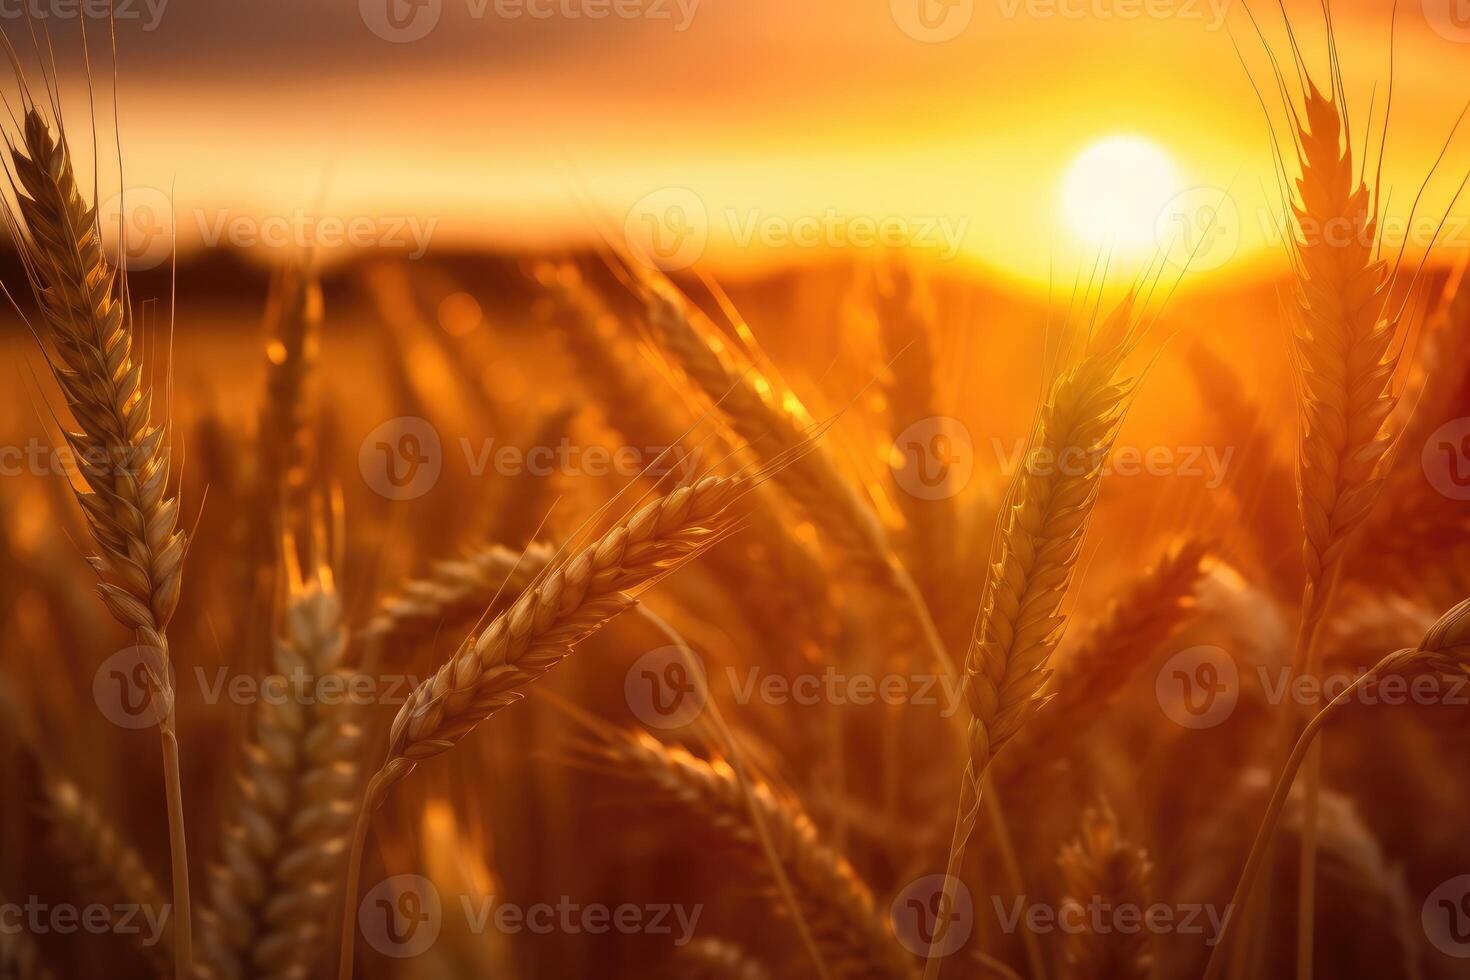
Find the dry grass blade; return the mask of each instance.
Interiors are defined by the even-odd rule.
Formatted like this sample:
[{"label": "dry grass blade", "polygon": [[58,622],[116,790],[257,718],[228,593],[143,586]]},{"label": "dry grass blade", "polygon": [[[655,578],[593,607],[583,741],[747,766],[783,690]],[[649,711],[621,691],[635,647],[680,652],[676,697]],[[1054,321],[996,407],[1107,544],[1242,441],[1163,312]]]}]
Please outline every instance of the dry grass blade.
[{"label": "dry grass blade", "polygon": [[[1078,361],[1055,381],[1041,411],[1030,449],[1012,487],[982,603],[979,622],[966,660],[964,691],[972,714],[967,733],[968,749],[948,869],[950,880],[957,874],[981,804],[981,782],[995,757],[1043,705],[1050,660],[1065,625],[1061,610],[1097,498],[1103,470],[1133,390],[1133,384],[1117,377],[1132,346],[1132,300],[1129,296],[1097,328]],[[930,957],[925,980],[938,976],[939,959]]]},{"label": "dry grass blade", "polygon": [[1060,662],[1043,695],[1049,700],[1018,737],[1009,770],[1016,774],[1066,756],[1071,745],[1101,717],[1118,694],[1125,689],[1140,667],[1194,615],[1196,596],[1212,546],[1209,542],[1191,538],[1173,546],[1157,563],[1145,571],[1109,609],[1073,652]]},{"label": "dry grass blade", "polygon": [[[826,847],[805,812],[764,783],[753,782],[750,788],[783,868],[788,872],[800,910],[833,976],[847,978],[909,978],[915,975],[913,959],[901,949],[876,910],[870,892],[846,861]],[[640,733],[637,737],[616,739],[588,750],[618,777],[634,779],[657,790],[664,799],[692,817],[722,845],[732,849],[751,870],[766,878],[769,874],[744,793],[730,767],[722,761],[706,761]]]},{"label": "dry grass blade", "polygon": [[76,492],[99,549],[89,560],[99,577],[99,591],[112,614],[163,661],[154,671],[155,697],[162,699],[161,731],[169,814],[179,980],[188,975],[192,941],[187,866],[172,689],[168,678],[166,629],[178,605],[187,535],[177,528],[180,502],[171,491],[165,426],[151,424],[152,391],[144,382],[142,362],[134,362],[132,318],[102,248],[96,212],[81,196],[65,141],[56,139],[39,108],[28,106],[19,144],[9,152],[19,214],[9,214],[41,315],[41,344],[78,428],[66,435],[87,488]]},{"label": "dry grass blade", "polygon": [[[1065,880],[1065,904],[1089,910],[1097,903],[1112,909],[1146,909],[1151,905],[1153,867],[1147,851],[1126,841],[1111,808],[1104,804],[1083,812],[1081,836],[1063,849],[1058,862]],[[1087,926],[1069,934],[1065,944],[1066,976],[1072,980],[1147,980],[1152,976],[1154,960],[1151,934],[1147,928],[1130,931],[1106,927],[1094,928],[1091,914],[1085,911],[1079,917]]]},{"label": "dry grass blade", "polygon": [[556,553],[550,545],[533,541],[522,553],[497,545],[481,547],[456,560],[435,563],[426,577],[404,583],[397,594],[383,598],[363,635],[391,650],[423,640],[440,631],[471,627],[500,596],[509,601],[519,596],[548,567]]},{"label": "dry grass blade", "polygon": [[[51,825],[53,850],[67,863],[76,882],[85,889],[88,901],[107,907],[114,917],[114,925],[134,926],[129,910],[137,909],[148,922],[167,922],[168,900],[141,859],[75,784],[61,777],[51,777],[46,784],[47,803],[46,814]],[[171,932],[166,931],[157,942],[149,945],[147,930],[132,928],[117,930],[130,933],[138,940],[139,948],[160,976],[167,976],[173,959]]]},{"label": "dry grass blade", "polygon": [[342,623],[342,606],[329,570],[321,565],[305,581],[293,564],[275,655],[276,675],[262,688],[277,695],[261,699],[253,741],[246,747],[236,801],[223,835],[223,859],[209,876],[210,909],[201,915],[201,959],[214,978],[307,976],[321,954],[355,811],[353,801],[358,785],[362,733],[331,685],[349,680],[339,669],[348,638]]}]

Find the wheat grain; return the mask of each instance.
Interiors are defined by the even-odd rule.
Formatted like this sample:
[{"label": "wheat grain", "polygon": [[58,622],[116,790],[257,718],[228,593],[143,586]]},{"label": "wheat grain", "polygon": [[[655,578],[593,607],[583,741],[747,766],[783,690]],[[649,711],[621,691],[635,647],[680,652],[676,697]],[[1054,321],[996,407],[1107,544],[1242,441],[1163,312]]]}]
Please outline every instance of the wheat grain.
[{"label": "wheat grain", "polygon": [[703,938],[692,941],[679,952],[669,976],[687,980],[769,980],[770,972],[738,944],[723,939]]},{"label": "wheat grain", "polygon": [[[1114,812],[1104,803],[1084,811],[1080,838],[1063,848],[1058,862],[1065,880],[1064,904],[1090,911],[1096,902],[1113,909],[1148,909],[1151,903],[1153,867],[1147,851],[1128,842],[1122,835]],[[1069,979],[1079,980],[1149,980],[1154,964],[1153,938],[1149,929],[1128,930],[1096,923],[1086,911],[1078,917],[1085,927],[1067,934],[1064,953]]]},{"label": "wheat grain", "polygon": [[[76,882],[84,889],[88,902],[108,908],[114,927],[132,925],[135,910],[151,922],[167,922],[168,901],[140,858],[74,783],[57,775],[46,779],[47,817],[52,827],[52,848],[68,865]],[[133,928],[117,928],[118,934],[131,934],[160,977],[168,974],[173,955],[170,929],[155,944],[146,944],[147,932]]]},{"label": "wheat grain", "polygon": [[[915,975],[913,960],[903,952],[876,912],[871,894],[846,861],[825,846],[812,822],[796,804],[779,796],[769,785],[753,780],[750,790],[782,867],[787,871],[803,916],[834,977],[907,978]],[[691,816],[722,845],[733,849],[749,865],[767,875],[757,832],[752,825],[748,800],[729,765],[719,760],[706,762],[677,747],[666,746],[643,733],[635,737],[617,738],[590,750],[621,778],[634,778],[658,791],[663,798]]]},{"label": "wheat grain", "polygon": [[285,529],[304,536],[309,530],[311,482],[316,452],[314,425],[323,302],[320,284],[313,270],[289,265],[275,275],[267,317],[268,327],[266,397],[261,413],[256,442],[261,464],[260,483],[269,510],[280,508]]},{"label": "wheat grain", "polygon": [[[11,145],[10,159],[19,214],[6,210],[41,314],[43,349],[79,430],[65,433],[88,489],[76,491],[99,551],[88,559],[99,579],[99,592],[114,617],[137,634],[141,645],[156,652],[165,666],[168,661],[167,627],[179,603],[186,536],[177,526],[180,501],[171,491],[165,427],[151,424],[152,390],[143,381],[143,363],[133,361],[132,316],[102,249],[95,209],[88,206],[78,188],[64,135],[57,140],[37,106],[26,110],[19,146]],[[187,978],[192,950],[188,872],[173,693],[165,667],[153,670],[155,695],[161,702],[160,729],[169,812],[178,979]]]}]

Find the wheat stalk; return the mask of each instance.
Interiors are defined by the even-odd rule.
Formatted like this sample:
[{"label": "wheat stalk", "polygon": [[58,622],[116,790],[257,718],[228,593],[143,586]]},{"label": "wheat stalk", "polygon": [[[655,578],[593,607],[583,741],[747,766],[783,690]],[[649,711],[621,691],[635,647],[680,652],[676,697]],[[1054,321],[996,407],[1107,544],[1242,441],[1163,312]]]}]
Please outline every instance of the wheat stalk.
[{"label": "wheat stalk", "polygon": [[471,626],[503,595],[508,601],[520,595],[548,567],[556,553],[548,544],[533,542],[520,552],[497,545],[482,546],[458,560],[435,562],[427,576],[403,583],[396,594],[383,598],[362,636],[390,649],[418,642],[442,630],[453,630]]},{"label": "wheat stalk", "polygon": [[[111,614],[168,664],[167,627],[178,605],[187,535],[177,528],[179,501],[169,488],[170,472],[165,427],[151,424],[152,391],[143,381],[143,365],[132,358],[132,317],[102,248],[95,209],[87,205],[78,188],[65,138],[57,140],[41,111],[32,104],[26,110],[19,146],[11,144],[10,157],[19,214],[6,210],[40,311],[42,347],[79,430],[65,433],[88,489],[76,491],[99,550],[89,561],[98,576],[100,593]],[[192,941],[188,870],[173,691],[166,667],[154,671],[169,816],[178,979],[189,976]]]},{"label": "wheat stalk", "polygon": [[[1249,901],[1258,875],[1286,803],[1295,777],[1326,724],[1355,701],[1360,691],[1385,676],[1427,671],[1449,676],[1470,674],[1470,599],[1465,599],[1445,613],[1428,631],[1417,647],[1400,650],[1384,658],[1318,712],[1306,726],[1283,766],[1229,907],[1236,911],[1229,921],[1235,921]],[[1202,980],[1217,980],[1225,966],[1229,922],[1228,921],[1211,956]],[[1312,828],[1315,815],[1303,808],[1303,834]]]},{"label": "wheat stalk", "polygon": [[[46,779],[44,787],[47,800],[46,815],[51,825],[53,850],[68,864],[77,883],[85,889],[89,902],[103,905],[116,915],[126,906],[145,911],[150,921],[159,921],[168,911],[168,901],[136,851],[123,840],[115,829],[70,780],[57,776]],[[139,931],[140,948],[161,977],[168,974],[173,955],[170,934],[166,932],[158,944],[142,945]]]},{"label": "wheat stalk", "polygon": [[386,760],[369,782],[351,850],[339,977],[350,979],[355,931],[352,909],[357,890],[358,862],[371,817],[389,789],[422,762],[450,749],[490,715],[524,698],[522,690],[565,659],[579,643],[636,602],[634,595],[702,552],[732,529],[736,516],[732,509],[753,481],[749,478],[708,476],[651,501],[579,551],[550,565],[536,584],[478,634],[467,638],[450,661],[413,691],[392,722]]},{"label": "wheat stalk", "polygon": [[915,973],[913,961],[897,944],[874,907],[873,896],[846,861],[826,847],[807,815],[793,802],[781,797],[767,784],[752,779],[747,797],[731,767],[721,760],[706,761],[640,733],[635,737],[617,738],[588,750],[617,776],[639,780],[657,790],[662,797],[698,819],[702,827],[765,876],[768,872],[748,805],[753,796],[779,862],[788,873],[799,909],[834,976],[856,978],[911,978]]},{"label": "wheat stalk", "polygon": [[[1050,660],[1064,625],[1061,609],[1097,498],[1103,467],[1117,434],[1134,386],[1117,377],[1132,346],[1132,296],[1120,304],[1093,335],[1079,360],[1055,381],[1041,411],[1030,449],[1010,493],[982,603],[979,622],[966,659],[964,691],[971,713],[967,738],[968,749],[949,860],[944,901],[951,902],[950,884],[957,874],[981,804],[981,782],[995,757],[1044,703]],[[929,957],[924,980],[938,976],[940,959]]]},{"label": "wheat stalk", "polygon": [[223,835],[223,860],[209,875],[210,909],[201,916],[201,952],[212,976],[225,980],[239,977],[284,978],[307,975],[319,956],[355,811],[351,801],[357,787],[362,733],[339,697],[322,682],[334,678],[346,683],[350,676],[339,669],[347,642],[341,604],[329,568],[320,564],[306,581],[288,554],[288,589],[274,660],[276,675],[264,689],[279,693],[261,701],[253,741],[246,747],[237,801]]},{"label": "wheat stalk", "polygon": [[[1065,880],[1065,903],[1087,908],[1096,900],[1115,908],[1147,909],[1151,902],[1153,867],[1147,851],[1128,842],[1122,835],[1114,812],[1104,803],[1083,813],[1080,838],[1064,847],[1058,861]],[[1112,928],[1093,930],[1091,915],[1082,915],[1087,928],[1067,934],[1064,953],[1069,980],[1150,980],[1154,959],[1152,938],[1146,927],[1130,933]]]}]

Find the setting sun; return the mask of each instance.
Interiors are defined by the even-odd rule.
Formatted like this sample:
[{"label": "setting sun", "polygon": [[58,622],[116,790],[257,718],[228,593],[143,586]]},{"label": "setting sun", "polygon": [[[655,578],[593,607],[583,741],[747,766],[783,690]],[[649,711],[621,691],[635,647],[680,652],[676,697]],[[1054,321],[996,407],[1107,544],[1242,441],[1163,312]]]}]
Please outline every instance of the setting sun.
[{"label": "setting sun", "polygon": [[1178,190],[1175,165],[1167,153],[1151,141],[1131,136],[1113,136],[1094,143],[1081,152],[1065,176],[1062,191],[1062,214],[1073,233],[1089,245],[1134,252],[1155,242],[1155,229],[1161,213]]}]

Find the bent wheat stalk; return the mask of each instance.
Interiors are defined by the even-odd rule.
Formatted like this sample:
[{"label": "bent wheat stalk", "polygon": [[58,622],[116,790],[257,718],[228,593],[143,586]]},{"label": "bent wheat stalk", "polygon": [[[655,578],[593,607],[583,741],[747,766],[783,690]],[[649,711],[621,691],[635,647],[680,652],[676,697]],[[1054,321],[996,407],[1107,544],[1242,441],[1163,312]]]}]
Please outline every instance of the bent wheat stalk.
[{"label": "bent wheat stalk", "polygon": [[467,638],[453,657],[433,677],[420,684],[399,711],[390,730],[387,758],[368,784],[349,858],[339,971],[340,980],[350,980],[356,924],[354,913],[361,855],[372,816],[390,788],[422,762],[450,749],[492,714],[521,700],[525,688],[565,659],[578,644],[635,603],[634,595],[701,553],[735,526],[734,506],[753,483],[749,477],[706,477],[651,501],[578,552],[552,563],[536,584],[478,634]]},{"label": "bent wheat stalk", "polygon": [[1228,909],[1232,911],[1210,956],[1202,980],[1218,980],[1225,966],[1230,925],[1249,901],[1257,878],[1266,857],[1296,775],[1326,724],[1355,701],[1360,690],[1386,676],[1424,670],[1450,676],[1470,673],[1470,599],[1466,599],[1444,614],[1430,629],[1417,647],[1398,651],[1386,657],[1359,678],[1316,714],[1303,731],[1282,769]]},{"label": "bent wheat stalk", "polygon": [[171,490],[165,427],[149,422],[153,395],[132,355],[132,317],[112,267],[104,257],[95,208],[89,207],[78,189],[64,136],[58,141],[38,107],[28,105],[19,144],[10,146],[10,162],[17,191],[15,210],[6,209],[41,316],[37,334],[78,430],[65,433],[87,487],[76,492],[99,550],[89,561],[98,576],[100,595],[114,617],[138,636],[138,643],[159,661],[153,668],[168,806],[175,917],[176,976],[185,980],[191,973],[192,941],[188,867],[173,690],[169,679],[167,627],[179,603],[186,534],[177,528],[179,500]]},{"label": "bent wheat stalk", "polygon": [[[1132,346],[1132,300],[1130,296],[1100,325],[1078,361],[1056,380],[1042,408],[1028,457],[1012,486],[982,604],[979,622],[964,665],[964,693],[972,714],[967,733],[967,752],[942,900],[946,907],[954,900],[951,890],[981,806],[981,783],[994,759],[1043,704],[1050,660],[1065,621],[1061,610],[1095,504],[1104,467],[1134,388],[1117,377]],[[926,965],[925,980],[938,977],[941,960],[931,954]],[[1033,467],[1031,460],[1046,460],[1050,465]]]}]

